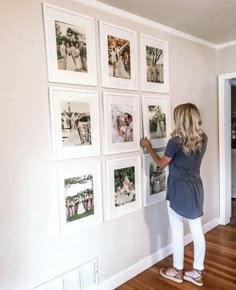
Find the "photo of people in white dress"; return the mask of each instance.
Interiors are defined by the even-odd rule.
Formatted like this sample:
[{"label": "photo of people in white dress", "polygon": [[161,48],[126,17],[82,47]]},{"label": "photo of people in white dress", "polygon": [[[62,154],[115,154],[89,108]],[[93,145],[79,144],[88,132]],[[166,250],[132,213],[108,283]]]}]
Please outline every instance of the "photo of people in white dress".
[{"label": "photo of people in white dress", "polygon": [[108,50],[108,58],[109,72],[109,76],[117,78],[127,79],[131,79],[131,74],[130,53],[130,43],[128,40],[115,37],[116,36],[109,35],[107,36]]},{"label": "photo of people in white dress", "polygon": [[90,145],[92,144],[91,137],[91,133],[90,110],[90,104],[85,102],[68,102],[64,101],[66,102],[61,102],[61,122],[62,138],[62,142],[63,146],[75,146]]},{"label": "photo of people in white dress", "polygon": [[135,167],[133,166],[131,167],[130,167],[114,170],[114,178],[115,198],[115,207],[121,206],[134,201],[136,200],[135,189]]},{"label": "photo of people in white dress", "polygon": [[94,204],[93,181],[93,177],[92,173],[87,175],[83,175],[70,178],[64,179],[65,200],[66,214],[66,222],[70,222],[90,216],[94,214]]},{"label": "photo of people in white dress", "polygon": [[161,169],[157,166],[156,166],[155,162],[151,161],[149,165],[149,170],[150,176],[149,174],[150,182],[150,195],[156,194],[158,193],[166,190],[166,173],[165,169]]},{"label": "photo of people in white dress", "polygon": [[150,139],[155,139],[164,138],[167,136],[166,129],[166,118],[165,113],[162,112],[162,110],[161,106],[150,105],[148,106],[149,120],[149,125],[150,135]]},{"label": "photo of people in white dress", "polygon": [[86,35],[82,27],[76,27],[72,25],[58,21],[55,21],[55,29],[56,39],[57,51],[58,69],[71,71],[78,72],[87,72],[87,58],[86,39]]},{"label": "photo of people in white dress", "polygon": [[146,46],[146,61],[147,69],[146,67],[147,77],[147,82],[158,83],[164,83],[164,76],[163,69],[164,71],[163,54],[163,50],[161,49],[156,48],[148,46]]},{"label": "photo of people in white dress", "polygon": [[112,143],[114,143],[133,142],[133,113],[132,105],[118,104],[112,104],[111,107],[111,115],[112,121],[111,119],[112,131]]}]

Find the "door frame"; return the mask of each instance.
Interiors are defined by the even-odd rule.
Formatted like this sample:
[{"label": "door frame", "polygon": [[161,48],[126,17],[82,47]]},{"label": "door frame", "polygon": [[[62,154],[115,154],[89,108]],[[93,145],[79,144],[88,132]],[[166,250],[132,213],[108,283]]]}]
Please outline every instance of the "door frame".
[{"label": "door frame", "polygon": [[218,88],[219,98],[218,102],[219,124],[219,166],[220,188],[220,215],[219,224],[225,225],[230,222],[231,214],[231,198],[232,194],[231,175],[232,172],[231,167],[231,85],[230,83],[231,79],[236,78],[236,71],[235,73],[223,74],[218,76]]}]

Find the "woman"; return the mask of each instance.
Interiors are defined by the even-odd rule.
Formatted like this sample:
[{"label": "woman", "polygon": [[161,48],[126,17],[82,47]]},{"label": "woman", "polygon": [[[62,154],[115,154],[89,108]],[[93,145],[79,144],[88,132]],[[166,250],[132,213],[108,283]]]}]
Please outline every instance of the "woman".
[{"label": "woman", "polygon": [[123,120],[121,116],[118,116],[116,120],[116,122],[114,122],[112,136],[112,143],[119,143],[124,142],[124,137],[125,139],[123,127],[124,123],[123,125]]},{"label": "woman", "polygon": [[[200,175],[200,170],[201,162],[207,147],[207,137],[201,128],[202,121],[197,107],[193,104],[188,103],[177,106],[174,111],[174,118],[175,128],[171,135],[173,136],[168,142],[165,152],[161,159],[152,148],[150,141],[146,138],[142,138],[140,142],[142,147],[148,151],[158,166],[162,169],[169,165],[169,174],[167,184],[167,194],[169,219],[172,232],[173,248],[173,267],[169,268],[162,268],[159,273],[166,278],[181,284],[185,280],[189,281],[198,286],[203,286],[202,272],[204,268],[205,246],[205,240],[201,223],[201,217],[203,214],[203,190],[202,181]],[[183,238],[183,218],[187,218],[193,240],[194,246],[194,255],[193,270],[183,273],[184,247]]]}]

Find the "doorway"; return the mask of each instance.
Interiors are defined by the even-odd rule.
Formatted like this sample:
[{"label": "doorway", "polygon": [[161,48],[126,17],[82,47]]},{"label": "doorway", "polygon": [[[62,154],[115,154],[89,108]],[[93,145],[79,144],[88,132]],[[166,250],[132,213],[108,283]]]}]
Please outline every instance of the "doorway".
[{"label": "doorway", "polygon": [[231,166],[231,81],[236,78],[236,72],[234,73],[219,75],[218,82],[219,100],[218,104],[219,118],[219,151],[220,185],[220,217],[219,224],[225,225],[230,222],[232,207],[232,194],[231,175],[232,171]]}]

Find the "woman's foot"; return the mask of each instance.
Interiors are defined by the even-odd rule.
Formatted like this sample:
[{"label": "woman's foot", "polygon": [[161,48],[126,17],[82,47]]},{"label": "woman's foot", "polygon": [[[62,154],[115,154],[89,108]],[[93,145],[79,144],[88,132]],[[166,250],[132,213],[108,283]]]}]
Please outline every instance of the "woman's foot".
[{"label": "woman's foot", "polygon": [[174,268],[164,268],[164,267],[160,269],[160,272],[161,276],[162,276],[168,279],[178,283],[182,283],[183,281],[183,270],[179,270],[173,267]]},{"label": "woman's foot", "polygon": [[184,280],[188,281],[198,286],[203,286],[203,278],[202,271],[194,269],[191,271],[186,271],[184,274]]}]

